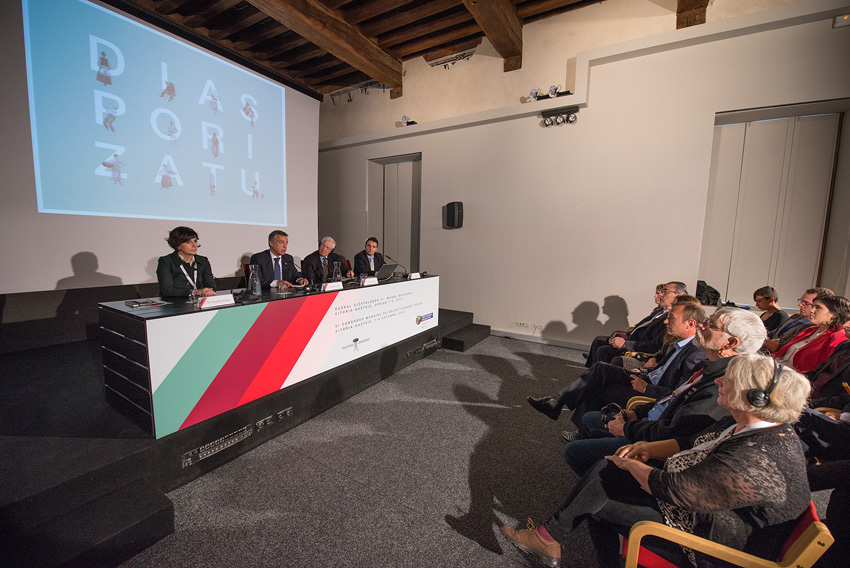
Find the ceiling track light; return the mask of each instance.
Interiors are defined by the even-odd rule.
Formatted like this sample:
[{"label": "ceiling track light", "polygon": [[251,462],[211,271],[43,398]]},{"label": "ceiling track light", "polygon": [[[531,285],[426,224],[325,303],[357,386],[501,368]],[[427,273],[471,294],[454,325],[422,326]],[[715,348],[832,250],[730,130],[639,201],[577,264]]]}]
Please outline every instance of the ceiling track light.
[{"label": "ceiling track light", "polygon": [[407,126],[414,125],[418,124],[407,116],[405,115],[401,117],[401,122],[402,126]]},{"label": "ceiling track light", "polygon": [[574,124],[577,120],[577,114],[579,111],[579,106],[571,106],[567,107],[563,107],[547,110],[541,113],[542,119],[543,117],[542,126],[548,128],[554,126],[560,126],[566,124]]}]

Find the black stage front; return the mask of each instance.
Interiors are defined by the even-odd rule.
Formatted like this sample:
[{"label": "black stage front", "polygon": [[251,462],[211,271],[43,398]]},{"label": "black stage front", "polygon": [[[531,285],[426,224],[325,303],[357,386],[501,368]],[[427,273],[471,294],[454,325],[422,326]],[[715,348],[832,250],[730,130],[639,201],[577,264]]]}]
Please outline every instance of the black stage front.
[{"label": "black stage front", "polygon": [[[5,354],[0,361],[0,446],[4,455],[0,465],[0,538],[5,566],[114,566],[173,531],[173,510],[164,493],[186,483],[320,413],[431,353],[434,341],[473,322],[471,314],[440,309],[438,327],[209,420],[157,441],[105,402],[100,340],[85,341]],[[186,467],[183,461],[186,452],[207,445],[252,423],[291,400],[297,411],[289,420],[253,432],[209,457]]]}]

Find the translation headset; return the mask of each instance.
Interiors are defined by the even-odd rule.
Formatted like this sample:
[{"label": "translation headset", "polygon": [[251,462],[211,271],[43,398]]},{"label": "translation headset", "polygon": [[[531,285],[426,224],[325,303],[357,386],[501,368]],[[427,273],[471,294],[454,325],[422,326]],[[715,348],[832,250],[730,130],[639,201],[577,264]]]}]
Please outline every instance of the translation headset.
[{"label": "translation headset", "polygon": [[760,408],[767,406],[770,402],[770,395],[776,386],[781,373],[784,367],[783,363],[778,363],[774,359],[774,375],[771,383],[766,391],[761,389],[752,389],[747,392],[747,399],[750,404],[755,407]]}]

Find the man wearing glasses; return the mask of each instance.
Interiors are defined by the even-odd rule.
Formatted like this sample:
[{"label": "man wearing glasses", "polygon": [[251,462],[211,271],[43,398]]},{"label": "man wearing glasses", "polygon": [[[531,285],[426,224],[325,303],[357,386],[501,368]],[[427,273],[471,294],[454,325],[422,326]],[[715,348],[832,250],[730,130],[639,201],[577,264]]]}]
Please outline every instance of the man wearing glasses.
[{"label": "man wearing glasses", "polygon": [[799,313],[793,315],[781,326],[768,335],[768,337],[763,346],[771,352],[778,350],[802,331],[811,325],[809,321],[814,305],[813,302],[818,295],[834,294],[832,291],[826,288],[817,287],[806,290],[798,301]]},{"label": "man wearing glasses", "polygon": [[616,332],[609,337],[601,336],[595,338],[592,342],[585,366],[589,368],[596,362],[603,362],[610,363],[615,357],[623,355],[627,351],[634,351],[646,353],[655,353],[661,348],[666,329],[665,321],[667,312],[677,296],[688,294],[685,283],[672,281],[665,284],[657,293],[657,301],[659,308],[641,321],[629,332]]}]

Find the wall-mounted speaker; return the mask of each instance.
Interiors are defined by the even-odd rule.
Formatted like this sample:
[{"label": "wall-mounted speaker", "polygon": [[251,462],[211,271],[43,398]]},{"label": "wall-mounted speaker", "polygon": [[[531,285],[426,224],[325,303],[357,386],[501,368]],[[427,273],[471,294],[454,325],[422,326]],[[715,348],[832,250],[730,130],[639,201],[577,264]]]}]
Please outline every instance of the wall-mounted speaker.
[{"label": "wall-mounted speaker", "polygon": [[463,202],[451,202],[446,205],[446,226],[452,228],[461,228],[463,225]]}]

